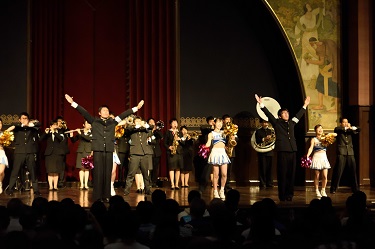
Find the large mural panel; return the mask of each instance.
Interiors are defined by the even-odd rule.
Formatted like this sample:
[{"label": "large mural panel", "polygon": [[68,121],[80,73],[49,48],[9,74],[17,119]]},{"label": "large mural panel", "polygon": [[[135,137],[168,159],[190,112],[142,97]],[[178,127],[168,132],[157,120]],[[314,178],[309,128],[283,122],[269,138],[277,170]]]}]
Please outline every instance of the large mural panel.
[{"label": "large mural panel", "polygon": [[313,131],[315,124],[321,124],[327,130],[332,130],[337,125],[337,121],[341,114],[340,102],[341,96],[340,63],[340,4],[339,0],[312,0],[308,1],[294,0],[266,0],[285,32],[288,38],[295,55],[306,95],[311,96],[311,103],[309,106],[309,131]]}]

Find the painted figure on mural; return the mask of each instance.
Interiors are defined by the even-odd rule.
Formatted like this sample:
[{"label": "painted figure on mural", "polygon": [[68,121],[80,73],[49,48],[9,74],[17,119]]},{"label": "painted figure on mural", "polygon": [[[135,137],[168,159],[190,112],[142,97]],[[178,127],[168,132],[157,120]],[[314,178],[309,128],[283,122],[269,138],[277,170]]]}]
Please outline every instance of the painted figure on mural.
[{"label": "painted figure on mural", "polygon": [[[317,55],[319,56],[319,60],[305,59],[307,63],[321,66],[320,67],[318,77],[316,81],[316,89],[318,92],[318,105],[311,109],[318,110],[326,110],[329,112],[337,112],[338,98],[339,97],[338,70],[339,66],[338,61],[338,50],[336,42],[332,40],[328,39],[323,40],[319,41],[316,37],[311,37],[309,41],[311,45],[316,51]],[[330,109],[323,105],[323,96],[328,96],[333,97],[333,102]]]},{"label": "painted figure on mural", "polygon": [[299,65],[302,78],[306,82],[307,86],[313,86],[319,73],[319,66],[315,64],[307,63],[306,59],[314,60],[318,60],[319,58],[314,48],[310,45],[309,40],[312,36],[318,38],[318,28],[322,23],[325,8],[317,8],[313,9],[309,3],[305,3],[303,7],[304,13],[298,20],[295,27],[296,46],[301,45],[301,57],[299,61]]}]

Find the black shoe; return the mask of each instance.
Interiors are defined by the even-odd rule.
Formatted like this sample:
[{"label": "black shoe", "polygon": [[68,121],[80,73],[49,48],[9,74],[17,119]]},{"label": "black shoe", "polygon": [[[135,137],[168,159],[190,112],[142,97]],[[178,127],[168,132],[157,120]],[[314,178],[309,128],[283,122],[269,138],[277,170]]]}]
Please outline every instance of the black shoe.
[{"label": "black shoe", "polygon": [[336,192],[336,189],[330,189],[330,193],[333,194],[337,193]]},{"label": "black shoe", "polygon": [[5,193],[10,196],[14,195],[13,194],[13,191],[11,190],[6,190]]},{"label": "black shoe", "polygon": [[129,194],[129,191],[124,191],[123,195],[126,196],[130,195]]},{"label": "black shoe", "polygon": [[39,196],[41,196],[41,193],[39,191],[35,191],[34,194],[34,195]]},{"label": "black shoe", "polygon": [[286,197],[286,199],[284,200],[288,201],[292,201],[293,197]]},{"label": "black shoe", "polygon": [[269,188],[273,188],[275,186],[272,184],[267,184],[266,187]]},{"label": "black shoe", "polygon": [[175,187],[175,190],[179,190],[180,188],[179,187]]},{"label": "black shoe", "polygon": [[102,202],[107,203],[109,203],[109,198],[102,198]]}]

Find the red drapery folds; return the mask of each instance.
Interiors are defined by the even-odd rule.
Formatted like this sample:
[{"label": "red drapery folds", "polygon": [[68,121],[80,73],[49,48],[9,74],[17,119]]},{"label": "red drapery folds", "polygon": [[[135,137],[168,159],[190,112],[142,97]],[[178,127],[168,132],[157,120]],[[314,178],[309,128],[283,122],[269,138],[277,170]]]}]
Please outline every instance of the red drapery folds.
[{"label": "red drapery folds", "polygon": [[[32,61],[32,116],[40,120],[45,128],[49,121],[58,115],[62,115],[67,122],[69,128],[74,129],[82,127],[83,119],[78,113],[68,105],[64,98],[65,93],[72,95],[76,101],[94,115],[98,114],[97,110],[100,105],[105,104],[116,114],[136,105],[141,99],[145,99],[145,105],[137,114],[146,119],[152,117],[156,120],[163,120],[168,128],[168,120],[176,116],[176,23],[175,12],[176,0],[36,0],[32,0],[31,5],[32,18],[31,23],[32,45],[31,49]],[[76,157],[76,145],[69,143],[70,153],[67,157],[68,176],[72,175]],[[161,167],[161,175],[166,176],[165,152],[163,156]]]},{"label": "red drapery folds", "polygon": [[[170,119],[176,116],[176,47],[176,36],[175,27],[176,23],[175,10],[175,0],[140,1],[130,0],[128,8],[129,22],[128,26],[129,30],[129,59],[126,82],[128,86],[131,106],[134,106],[138,100],[145,99],[145,106],[138,114],[146,119],[153,117],[155,121],[162,120],[165,124],[164,133],[168,128]],[[161,164],[161,175],[166,176],[166,171],[165,154],[164,152]]]},{"label": "red drapery folds", "polygon": [[[31,62],[31,118],[37,119],[42,123],[41,132],[43,132],[45,127],[49,127],[50,120],[55,119],[57,115],[63,115],[63,84],[62,75],[63,66],[62,35],[63,5],[61,0],[38,0],[36,1],[31,1],[31,50],[30,52],[32,57]],[[39,169],[39,180],[45,180],[45,170],[43,157],[40,156],[42,166]],[[40,154],[43,155],[45,145],[42,143],[40,147]]]}]

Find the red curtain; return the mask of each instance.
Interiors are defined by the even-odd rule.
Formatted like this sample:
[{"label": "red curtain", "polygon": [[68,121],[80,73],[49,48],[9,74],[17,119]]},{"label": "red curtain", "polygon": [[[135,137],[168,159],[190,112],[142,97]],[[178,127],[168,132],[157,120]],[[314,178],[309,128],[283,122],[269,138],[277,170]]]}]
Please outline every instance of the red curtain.
[{"label": "red curtain", "polygon": [[[49,127],[49,121],[56,118],[57,115],[62,115],[63,81],[63,49],[62,42],[63,6],[61,0],[33,0],[31,6],[31,54],[32,58],[31,71],[31,96],[31,118],[38,119],[42,124],[41,132],[43,132],[45,127]],[[45,146],[43,142],[40,147],[40,160],[39,177],[40,180],[45,180],[46,176],[45,171],[43,156]]]},{"label": "red curtain", "polygon": [[[40,120],[45,127],[50,120],[59,115],[63,115],[70,129],[81,128],[83,118],[67,104],[64,98],[64,93],[68,93],[73,96],[76,101],[94,115],[97,115],[97,108],[103,104],[107,104],[116,115],[130,107],[136,106],[139,100],[144,99],[146,104],[137,114],[146,119],[150,117],[163,120],[168,127],[168,120],[176,115],[175,57],[176,53],[175,38],[175,0],[110,0],[32,0],[32,17],[31,21],[32,45],[32,116]],[[75,163],[75,153],[76,145],[70,144],[71,153],[67,157],[68,177],[76,175],[73,170]],[[166,176],[166,166],[164,156],[161,165],[161,175]]]},{"label": "red curtain", "polygon": [[[176,59],[176,48],[175,41],[176,37],[175,26],[175,1],[171,0],[145,1],[139,1],[133,0],[129,2],[128,10],[129,22],[129,56],[127,84],[129,85],[129,93],[131,105],[135,105],[135,102],[141,99],[145,99],[145,108],[142,109],[139,114],[146,119],[153,117],[156,121],[161,120],[165,123],[165,129],[168,129],[168,124],[170,119],[176,116],[176,79],[175,75]],[[161,164],[161,175],[166,176],[166,169],[165,156],[163,156]]]}]

